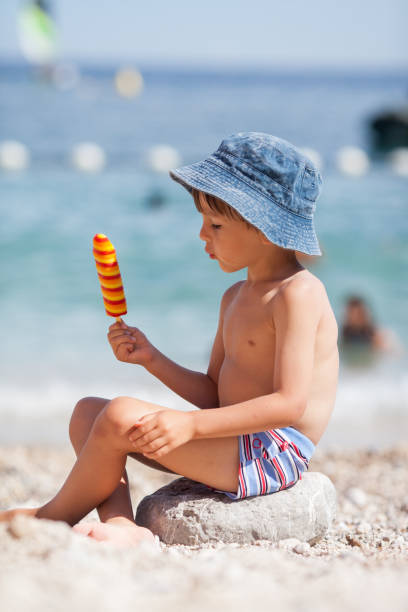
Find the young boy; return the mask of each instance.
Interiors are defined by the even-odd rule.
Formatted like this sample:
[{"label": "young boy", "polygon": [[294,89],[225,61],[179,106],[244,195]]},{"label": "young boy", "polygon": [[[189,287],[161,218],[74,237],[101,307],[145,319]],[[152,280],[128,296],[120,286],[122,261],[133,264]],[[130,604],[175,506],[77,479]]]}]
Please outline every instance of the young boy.
[{"label": "young boy", "polygon": [[[247,268],[246,280],[234,284],[224,294],[221,301],[218,326],[206,374],[185,369],[164,356],[141,331],[122,322],[109,327],[108,338],[117,359],[143,366],[177,394],[201,409],[188,411],[172,410],[134,398],[120,397],[110,401],[102,398],[84,398],[76,405],[70,424],[70,436],[78,459],[62,488],[53,499],[42,507],[22,511],[37,517],[66,521],[78,531],[97,539],[106,539],[129,546],[152,534],[134,523],[125,466],[128,455],[161,469],[201,482],[233,499],[276,492],[295,484],[307,468],[312,453],[327,425],[334,403],[338,371],[337,325],[322,283],[298,263],[295,251],[312,255],[321,254],[313,226],[313,215],[321,184],[320,174],[309,160],[287,141],[262,133],[238,133],[224,140],[216,152],[204,161],[172,171],[171,177],[189,190],[202,217],[200,237],[205,243],[205,251],[227,273]],[[77,523],[96,506],[102,523]],[[3,520],[10,519],[18,510],[3,513]]]}]

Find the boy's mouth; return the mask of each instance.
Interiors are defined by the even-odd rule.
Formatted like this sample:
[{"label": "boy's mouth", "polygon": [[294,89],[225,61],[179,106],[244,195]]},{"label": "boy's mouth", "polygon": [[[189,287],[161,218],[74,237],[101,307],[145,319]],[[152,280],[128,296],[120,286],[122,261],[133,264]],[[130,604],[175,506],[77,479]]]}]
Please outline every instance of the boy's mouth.
[{"label": "boy's mouth", "polygon": [[205,252],[209,255],[210,258],[215,259],[215,255],[211,253],[206,249],[208,248],[205,248]]}]

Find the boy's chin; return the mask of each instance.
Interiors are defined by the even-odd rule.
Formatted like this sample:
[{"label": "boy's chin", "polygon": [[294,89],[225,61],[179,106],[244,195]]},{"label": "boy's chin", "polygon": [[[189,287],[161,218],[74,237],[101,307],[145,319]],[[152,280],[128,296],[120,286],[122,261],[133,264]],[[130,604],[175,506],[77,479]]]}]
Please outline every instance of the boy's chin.
[{"label": "boy's chin", "polygon": [[245,268],[247,266],[242,266],[229,264],[225,262],[220,262],[222,261],[218,260],[219,267],[226,273],[232,273],[236,272]]}]

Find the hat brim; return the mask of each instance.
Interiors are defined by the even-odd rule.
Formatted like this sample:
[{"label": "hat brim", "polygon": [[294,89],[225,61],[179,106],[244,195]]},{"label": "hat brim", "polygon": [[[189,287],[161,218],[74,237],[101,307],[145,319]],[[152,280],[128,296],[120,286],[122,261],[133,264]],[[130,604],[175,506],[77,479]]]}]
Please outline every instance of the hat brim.
[{"label": "hat brim", "polygon": [[238,212],[250,223],[256,227],[273,243],[284,248],[298,251],[310,255],[321,255],[321,253],[312,218],[307,218],[290,212],[283,208],[271,198],[267,197],[232,173],[218,161],[208,159],[175,169],[170,171],[171,178],[180,184],[190,192],[192,188],[200,190],[223,200]]}]

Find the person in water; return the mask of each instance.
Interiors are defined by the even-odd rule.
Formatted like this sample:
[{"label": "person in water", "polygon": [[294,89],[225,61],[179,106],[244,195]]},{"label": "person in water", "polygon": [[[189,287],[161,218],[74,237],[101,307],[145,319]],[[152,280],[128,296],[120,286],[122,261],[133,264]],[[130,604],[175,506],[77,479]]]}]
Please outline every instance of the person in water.
[{"label": "person in water", "polygon": [[[170,176],[188,190],[201,217],[200,239],[205,243],[205,252],[226,274],[246,269],[246,278],[228,287],[221,299],[218,325],[206,373],[183,368],[160,352],[139,329],[119,321],[110,326],[108,338],[117,360],[143,367],[174,392],[198,408],[187,411],[171,409],[133,397],[85,397],[76,404],[70,423],[70,437],[77,456],[75,465],[55,497],[41,507],[0,512],[0,520],[9,520],[21,512],[40,519],[63,520],[84,535],[130,547],[153,534],[135,523],[125,466],[129,457],[204,484],[233,500],[276,493],[295,485],[307,469],[312,454],[326,428],[334,406],[338,375],[337,324],[323,283],[297,261],[296,250],[311,255],[321,255],[313,220],[316,201],[320,193],[322,178],[312,162],[288,141],[263,133],[251,132],[230,135],[208,159],[171,171]],[[102,522],[80,521],[96,507]]]},{"label": "person in water", "polygon": [[378,328],[375,322],[371,311],[366,301],[360,296],[354,295],[347,298],[344,317],[341,327],[341,344],[345,347],[350,348],[354,347],[381,350],[386,350],[390,348],[390,338],[388,333],[384,330]]}]

